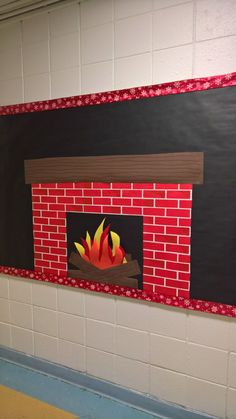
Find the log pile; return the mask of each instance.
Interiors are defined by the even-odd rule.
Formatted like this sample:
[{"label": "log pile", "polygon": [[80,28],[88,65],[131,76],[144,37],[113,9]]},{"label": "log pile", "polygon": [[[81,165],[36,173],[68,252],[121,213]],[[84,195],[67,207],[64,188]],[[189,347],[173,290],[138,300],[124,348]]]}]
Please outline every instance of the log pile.
[{"label": "log pile", "polygon": [[[78,253],[72,252],[70,256],[69,262],[78,269],[69,269],[68,274],[71,277],[93,281],[128,287],[134,288],[138,288],[138,280],[131,277],[141,273],[139,265],[137,260],[129,260],[121,265],[112,267],[105,269],[100,269],[84,260]],[[128,256],[127,259],[131,259]]]}]

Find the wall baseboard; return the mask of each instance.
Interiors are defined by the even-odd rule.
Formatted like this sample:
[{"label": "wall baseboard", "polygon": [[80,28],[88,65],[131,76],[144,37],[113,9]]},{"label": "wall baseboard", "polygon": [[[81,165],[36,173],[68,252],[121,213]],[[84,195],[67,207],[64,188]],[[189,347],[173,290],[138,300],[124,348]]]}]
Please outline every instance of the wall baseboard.
[{"label": "wall baseboard", "polygon": [[155,414],[164,419],[212,419],[216,417],[211,416],[187,409],[178,405],[170,404],[160,400],[151,397],[147,395],[140,394],[112,383],[96,378],[72,369],[17,351],[0,345],[0,358],[5,360],[37,371],[41,373],[46,374],[71,383],[103,395],[103,396],[111,398],[135,407],[139,409],[150,413]]}]

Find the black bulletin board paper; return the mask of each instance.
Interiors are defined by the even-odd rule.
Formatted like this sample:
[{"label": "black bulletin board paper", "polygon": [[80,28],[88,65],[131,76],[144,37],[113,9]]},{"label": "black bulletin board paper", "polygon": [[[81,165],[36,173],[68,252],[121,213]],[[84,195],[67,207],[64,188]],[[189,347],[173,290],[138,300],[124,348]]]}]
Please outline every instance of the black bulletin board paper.
[{"label": "black bulletin board paper", "polygon": [[30,185],[25,185],[24,174],[24,159],[52,157],[166,153],[193,151],[204,152],[204,184],[193,188],[192,240],[191,247],[191,298],[218,302],[236,305],[236,142],[235,138],[236,128],[236,88],[232,86],[223,88],[189,93],[83,107],[14,115],[0,116],[0,265],[10,266],[27,269],[33,269],[33,245]]}]

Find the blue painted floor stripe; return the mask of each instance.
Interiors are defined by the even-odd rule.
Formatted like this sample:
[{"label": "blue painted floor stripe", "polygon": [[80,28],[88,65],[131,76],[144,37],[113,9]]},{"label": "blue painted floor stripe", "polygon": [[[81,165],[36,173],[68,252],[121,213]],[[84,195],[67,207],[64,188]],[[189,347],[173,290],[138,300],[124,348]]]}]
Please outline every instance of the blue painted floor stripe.
[{"label": "blue painted floor stripe", "polygon": [[53,377],[47,376],[43,374],[9,362],[5,360],[0,360],[0,383],[28,395],[65,410],[79,416],[80,419],[155,419],[160,418],[160,416],[147,413],[136,409],[117,401],[89,391],[73,384],[65,382]]},{"label": "blue painted floor stripe", "polygon": [[107,382],[63,366],[4,347],[0,345],[0,384],[2,384],[31,396],[77,415],[80,414],[80,419],[173,419],[217,419],[217,418],[198,412],[186,409],[178,405],[171,404],[148,396],[140,394],[112,383]]}]

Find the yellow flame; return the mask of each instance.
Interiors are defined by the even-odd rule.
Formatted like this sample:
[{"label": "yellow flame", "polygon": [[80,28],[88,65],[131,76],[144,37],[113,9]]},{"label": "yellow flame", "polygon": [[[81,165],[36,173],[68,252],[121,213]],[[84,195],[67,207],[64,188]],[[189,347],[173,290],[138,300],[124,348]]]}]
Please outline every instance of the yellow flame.
[{"label": "yellow flame", "polygon": [[116,233],[114,231],[110,231],[111,238],[112,242],[112,252],[113,256],[114,256],[116,252],[116,248],[120,246],[120,236]]},{"label": "yellow flame", "polygon": [[[90,235],[88,231],[86,232],[86,236],[85,240],[90,251],[92,248],[92,243],[96,243],[98,248],[99,248],[102,234],[104,230],[104,226],[105,218],[104,218],[97,229],[94,235],[93,242]],[[120,237],[116,232],[112,231],[110,231],[111,238],[112,244],[112,255],[115,256],[117,251],[118,248],[119,250],[120,244]],[[80,243],[74,242],[75,246],[79,253],[82,258],[84,254],[85,256],[85,248]],[[124,256],[123,261],[123,263],[127,263],[127,260]]]},{"label": "yellow flame", "polygon": [[81,257],[84,255],[85,251],[84,247],[80,244],[76,242],[74,242],[74,243],[76,247],[76,248],[80,254]]},{"label": "yellow flame", "polygon": [[98,246],[100,245],[101,236],[103,232],[103,228],[105,220],[105,217],[97,229],[94,236],[94,242],[95,240]]},{"label": "yellow flame", "polygon": [[[110,231],[111,238],[112,242],[112,255],[114,256],[116,253],[116,249],[120,247],[120,236],[116,233],[114,231]],[[127,263],[127,261],[125,257],[124,256],[123,263]]]},{"label": "yellow flame", "polygon": [[86,241],[88,245],[89,249],[91,249],[92,244],[90,235],[88,231],[86,233]]}]

